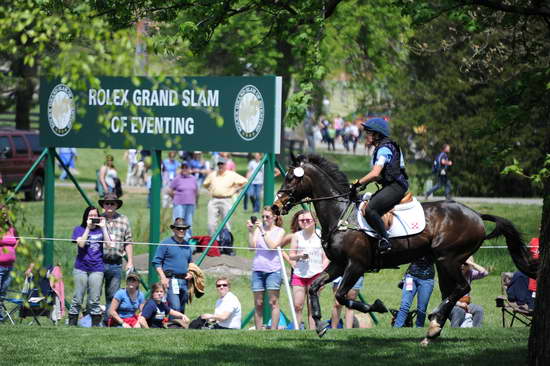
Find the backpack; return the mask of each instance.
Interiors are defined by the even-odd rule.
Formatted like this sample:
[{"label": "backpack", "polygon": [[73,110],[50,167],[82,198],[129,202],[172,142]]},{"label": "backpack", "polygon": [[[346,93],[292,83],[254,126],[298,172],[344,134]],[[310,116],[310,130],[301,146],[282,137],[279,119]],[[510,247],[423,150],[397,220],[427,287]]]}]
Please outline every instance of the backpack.
[{"label": "backpack", "polygon": [[234,238],[232,233],[225,227],[224,227],[218,236],[217,240],[221,249],[221,253],[231,255],[233,252],[233,248],[232,250]]},{"label": "backpack", "polygon": [[433,162],[432,169],[432,173],[437,174],[439,173],[442,168],[441,163],[441,161],[443,156],[442,154],[444,153],[439,153],[436,157]]}]

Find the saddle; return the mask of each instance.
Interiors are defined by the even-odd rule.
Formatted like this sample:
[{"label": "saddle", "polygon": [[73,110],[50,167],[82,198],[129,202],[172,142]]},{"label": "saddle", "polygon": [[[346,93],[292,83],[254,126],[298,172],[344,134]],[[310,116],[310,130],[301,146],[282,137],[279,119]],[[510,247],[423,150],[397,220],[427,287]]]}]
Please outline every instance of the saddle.
[{"label": "saddle", "polygon": [[[423,208],[419,201],[414,197],[411,192],[407,192],[402,200],[388,212],[381,217],[390,238],[406,236],[417,234],[423,231],[426,225],[425,217]],[[369,236],[376,237],[377,235],[376,231],[372,229],[365,219],[364,214],[368,201],[372,194],[368,191],[363,197],[363,202],[360,203],[357,213],[357,220],[362,230]]]}]

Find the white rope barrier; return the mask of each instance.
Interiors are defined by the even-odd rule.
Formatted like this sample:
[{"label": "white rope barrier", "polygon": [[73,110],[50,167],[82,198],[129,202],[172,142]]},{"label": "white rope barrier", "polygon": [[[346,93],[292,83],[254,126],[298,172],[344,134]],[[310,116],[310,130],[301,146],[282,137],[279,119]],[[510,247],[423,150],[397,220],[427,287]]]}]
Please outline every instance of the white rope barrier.
[{"label": "white rope barrier", "polygon": [[[180,244],[162,243],[140,242],[117,242],[115,243],[122,244],[145,245],[168,246],[186,246],[202,248],[207,248],[209,245],[189,244]],[[73,242],[76,240],[65,238],[53,238],[31,237],[19,236],[15,239],[20,239],[40,241],[54,241],[69,242]],[[249,250],[255,251],[258,248],[251,248],[247,246],[222,246],[218,245],[216,246],[212,245],[211,247],[220,248],[227,248]],[[480,249],[507,249],[507,246],[481,246]],[[289,251],[293,249],[287,248],[281,248],[281,250],[285,251]],[[264,250],[276,250],[278,249],[273,249],[265,248]],[[530,248],[535,247],[527,245],[524,247]],[[105,243],[109,241],[96,241]]]}]

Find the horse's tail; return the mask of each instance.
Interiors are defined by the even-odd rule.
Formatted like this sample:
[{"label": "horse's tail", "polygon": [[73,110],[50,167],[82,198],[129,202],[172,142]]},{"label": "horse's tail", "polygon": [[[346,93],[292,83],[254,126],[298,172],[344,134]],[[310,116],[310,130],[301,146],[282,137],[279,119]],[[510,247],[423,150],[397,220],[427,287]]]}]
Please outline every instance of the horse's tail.
[{"label": "horse's tail", "polygon": [[494,222],[496,226],[494,230],[486,236],[486,239],[491,239],[501,236],[505,237],[509,252],[517,268],[531,278],[536,278],[539,262],[538,260],[534,259],[523,241],[520,233],[510,221],[504,218],[491,215],[484,214],[480,215],[483,220]]}]

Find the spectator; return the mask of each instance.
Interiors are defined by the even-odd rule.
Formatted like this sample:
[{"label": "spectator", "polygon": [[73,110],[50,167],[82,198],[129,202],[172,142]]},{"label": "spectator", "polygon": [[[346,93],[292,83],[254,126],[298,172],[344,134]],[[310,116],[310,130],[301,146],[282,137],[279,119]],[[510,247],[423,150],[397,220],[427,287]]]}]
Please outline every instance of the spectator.
[{"label": "spectator", "polygon": [[165,294],[164,286],[159,281],[151,286],[151,297],[145,304],[142,311],[139,316],[139,323],[142,328],[165,328],[164,324],[170,315],[173,319],[173,322],[183,328],[187,328],[189,323],[187,316],[169,307],[167,303],[163,301]]},{"label": "spectator", "polygon": [[[0,286],[0,303],[2,303],[11,282],[10,274],[16,259],[16,249],[19,242],[17,238],[18,236],[17,232],[10,218],[8,206],[0,205]],[[0,310],[0,322],[3,321],[4,312]]]},{"label": "spectator", "polygon": [[[211,197],[208,203],[208,229],[211,236],[215,233],[218,224],[218,220],[223,219],[229,211],[233,202],[232,198],[234,194],[240,190],[248,182],[245,178],[233,171],[226,169],[226,160],[220,157],[217,163],[218,170],[209,174],[204,183],[205,188],[209,190]],[[230,224],[228,220],[226,227],[230,231]]]},{"label": "spectator", "polygon": [[401,303],[400,308],[393,327],[400,328],[404,326],[415,295],[418,294],[417,301],[417,308],[416,327],[423,327],[425,321],[428,304],[433,290],[435,273],[433,259],[427,256],[423,256],[410,264],[406,272],[403,284]]},{"label": "spectator", "polygon": [[170,308],[185,314],[185,307],[188,300],[188,283],[187,281],[191,279],[191,275],[188,271],[189,263],[192,263],[192,250],[185,238],[186,230],[191,227],[180,217],[175,219],[173,224],[169,226],[173,232],[173,236],[164,239],[157,248],[154,258],[152,262],[158,273],[162,284],[167,290],[167,298]]},{"label": "spectator", "polygon": [[[484,314],[483,308],[479,305],[471,303],[471,299],[469,293],[460,299],[453,308],[450,315],[451,327],[462,327],[468,313],[469,314],[468,319],[471,315],[472,325],[474,327],[481,327],[483,322]],[[477,280],[486,277],[489,273],[485,268],[474,262],[473,256],[470,256],[464,264],[462,265],[461,270],[469,285],[473,280]]]},{"label": "spectator", "polygon": [[124,328],[140,328],[139,317],[138,313],[141,313],[145,301],[143,293],[139,289],[139,277],[136,273],[131,273],[127,276],[126,283],[126,288],[118,290],[113,298],[109,308],[109,316],[108,327],[121,326]]},{"label": "spectator", "polygon": [[218,160],[218,163],[220,159],[225,159],[226,163],[226,170],[235,171],[236,169],[236,165],[234,161],[232,160],[231,155],[229,152],[221,152],[219,153],[220,157]]},{"label": "spectator", "polygon": [[337,136],[336,131],[332,124],[329,124],[328,128],[327,126],[327,147],[330,152],[332,146],[332,150],[335,151],[335,140]]},{"label": "spectator", "polygon": [[528,285],[529,283],[529,277],[519,271],[513,273],[513,275],[507,289],[507,296],[509,301],[517,304],[518,306],[523,307],[527,310],[534,309],[534,299]]},{"label": "spectator", "polygon": [[74,294],[69,311],[69,326],[76,326],[78,321],[85,295],[87,294],[87,301],[86,312],[91,315],[92,322],[92,326],[100,326],[102,315],[100,304],[101,289],[104,275],[103,250],[104,244],[111,247],[113,244],[109,239],[109,235],[107,231],[105,217],[100,217],[97,208],[90,206],[85,209],[81,224],[74,228],[72,236],[73,242],[77,244],[77,255],[75,260],[73,272],[74,280]]},{"label": "spectator", "polygon": [[[210,166],[210,162],[206,161],[203,159],[201,151],[194,151],[191,159],[188,160],[189,165],[191,172],[195,177],[197,181],[197,186],[199,190],[206,177],[211,171]],[[197,198],[198,200],[198,195]]]},{"label": "spectator", "polygon": [[[337,329],[340,321],[340,316],[343,306],[335,298],[333,309],[332,308],[331,327],[333,329]],[[350,300],[356,300],[357,297],[360,291],[363,286],[364,278],[365,277],[361,276],[351,289],[347,292],[346,298]],[[345,307],[344,326],[347,329],[352,329],[354,326],[354,313],[353,309]],[[343,277],[338,277],[337,279],[333,281],[333,291],[335,295]]]},{"label": "spectator", "polygon": [[276,248],[281,245],[284,234],[284,230],[282,227],[282,218],[275,215],[270,207],[266,206],[263,210],[262,217],[262,221],[257,221],[252,218],[247,223],[247,227],[249,234],[249,246],[256,250],[252,266],[252,289],[254,297],[255,314],[254,315],[255,325],[257,330],[262,329],[262,320],[264,294],[267,290],[272,316],[271,329],[277,329],[279,322],[280,313],[279,298],[279,293],[281,282],[281,265]]},{"label": "spectator", "polygon": [[[247,198],[249,198],[253,206],[253,212],[256,213],[260,212],[261,194],[264,178],[264,168],[262,167],[254,179],[254,180],[248,189],[247,194],[244,198],[244,210],[247,210]],[[250,160],[248,164],[248,169],[247,173],[246,178],[249,179],[254,171],[260,163],[262,157],[261,153],[254,153],[254,159]]]},{"label": "spectator", "polygon": [[216,281],[216,286],[219,296],[218,300],[216,301],[214,314],[202,314],[201,318],[210,322],[214,321],[215,323],[211,329],[240,329],[241,325],[241,305],[238,299],[230,290],[231,288],[229,278],[221,276]]},{"label": "spectator", "polygon": [[448,175],[449,170],[453,163],[449,158],[448,154],[450,153],[451,149],[449,144],[444,144],[441,151],[434,160],[434,164],[433,171],[436,175],[437,180],[437,184],[427,191],[425,195],[426,201],[429,197],[429,196],[444,186],[444,195],[447,200],[451,199],[450,192],[451,194],[451,184]]},{"label": "spectator", "polygon": [[105,159],[104,165],[99,169],[98,176],[98,192],[100,197],[104,197],[108,193],[115,193],[116,185],[116,181],[118,178],[118,174],[114,164],[114,157],[111,155],[107,155]]},{"label": "spectator", "polygon": [[129,149],[124,152],[124,158],[127,162],[127,169],[126,184],[130,186],[135,185],[136,185],[134,180],[132,179],[134,170],[137,165],[138,161],[137,154],[137,149]]},{"label": "spectator", "polygon": [[[301,324],[303,308],[309,288],[313,282],[320,274],[328,264],[328,260],[321,245],[321,239],[315,229],[315,222],[310,211],[301,210],[296,213],[298,217],[298,223],[301,229],[293,235],[289,255],[293,269],[293,273],[291,277],[291,284],[293,289],[294,305],[298,323]],[[315,323],[311,315],[311,309],[308,301],[308,307],[309,329],[315,329]]]},{"label": "spectator", "polygon": [[[193,218],[196,207],[197,198],[199,193],[195,176],[192,175],[188,162],[182,162],[181,167],[180,174],[174,178],[167,190],[168,195],[173,199],[173,220],[179,217],[183,218],[185,222],[192,226],[193,224]],[[186,239],[192,236],[191,228],[186,233]]]},{"label": "spectator", "polygon": [[[75,163],[77,156],[77,152],[76,148],[71,148],[65,147],[67,148],[58,148],[58,152],[60,159],[67,168],[70,169],[71,173],[74,174],[76,173],[75,167]],[[67,178],[67,172],[61,166],[60,179],[63,180]]]},{"label": "spectator", "polygon": [[105,217],[108,236],[113,245],[106,245],[103,247],[104,279],[106,304],[105,321],[109,313],[109,307],[116,292],[119,290],[122,277],[122,267],[123,259],[126,255],[126,264],[125,269],[130,272],[133,268],[133,259],[132,232],[129,220],[125,215],[118,213],[118,209],[123,205],[123,201],[117,198],[115,194],[111,193],[106,193],[104,198],[98,201],[99,205],[103,208],[104,212],[101,216]]},{"label": "spectator", "polygon": [[181,164],[176,158],[176,151],[170,151],[167,158],[163,160],[162,165],[162,181],[164,193],[163,194],[162,207],[172,207],[172,204],[168,190],[173,180],[174,180],[181,165]]},{"label": "spectator", "polygon": [[349,127],[349,131],[350,135],[349,136],[352,147],[353,154],[356,154],[356,150],[360,135],[360,131],[359,127],[356,122],[352,122]]}]

